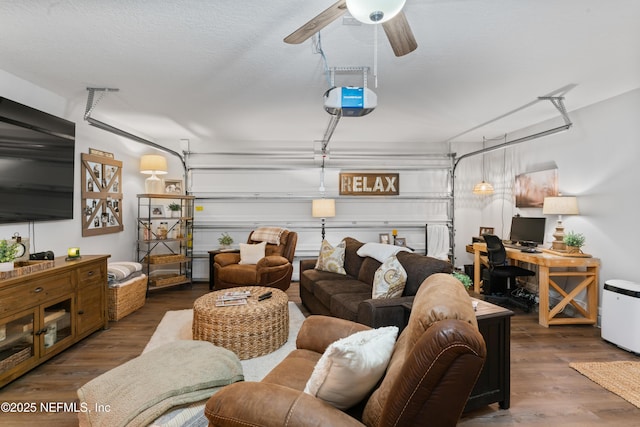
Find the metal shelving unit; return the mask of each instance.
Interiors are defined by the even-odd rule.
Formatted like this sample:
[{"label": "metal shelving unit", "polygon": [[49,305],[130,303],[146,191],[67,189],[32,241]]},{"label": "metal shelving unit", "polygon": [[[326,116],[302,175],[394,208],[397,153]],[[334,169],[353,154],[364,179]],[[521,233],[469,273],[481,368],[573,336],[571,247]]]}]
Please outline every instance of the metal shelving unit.
[{"label": "metal shelving unit", "polygon": [[[137,228],[137,257],[149,279],[148,290],[192,283],[193,245],[193,228],[194,196],[190,196],[171,194],[138,194]],[[168,204],[178,204],[180,208],[175,215],[168,208]]]}]

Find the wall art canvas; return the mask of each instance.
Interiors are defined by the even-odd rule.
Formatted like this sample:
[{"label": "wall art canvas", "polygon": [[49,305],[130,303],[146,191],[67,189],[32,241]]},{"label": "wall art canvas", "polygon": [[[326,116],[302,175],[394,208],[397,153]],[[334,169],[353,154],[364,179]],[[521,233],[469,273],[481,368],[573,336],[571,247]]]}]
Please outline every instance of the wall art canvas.
[{"label": "wall art canvas", "polygon": [[516,207],[522,208],[527,207],[533,207],[542,208],[545,197],[558,196],[557,168],[521,174],[516,176],[515,183],[515,189]]}]

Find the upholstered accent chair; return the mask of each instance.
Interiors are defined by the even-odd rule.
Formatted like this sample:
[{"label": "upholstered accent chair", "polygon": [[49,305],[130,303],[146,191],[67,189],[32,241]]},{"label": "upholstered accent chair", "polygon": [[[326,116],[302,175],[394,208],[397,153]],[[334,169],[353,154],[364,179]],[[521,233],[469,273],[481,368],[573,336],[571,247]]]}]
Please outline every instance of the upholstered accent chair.
[{"label": "upholstered accent chair", "polygon": [[[253,249],[253,247],[241,246],[241,253],[221,253],[214,256],[214,289],[218,290],[228,288],[248,286],[262,286],[278,288],[284,290],[289,288],[293,271],[293,261],[298,237],[296,232],[282,229],[277,233],[273,232],[276,228],[269,228],[270,238],[265,237],[265,228],[253,230],[250,234],[247,241],[247,245],[258,245],[266,241],[264,256],[255,263],[242,263],[243,249]],[[272,239],[278,234],[277,245]]]},{"label": "upholstered accent chair", "polygon": [[[388,426],[420,426],[455,427],[481,371],[486,355],[485,342],[477,327],[477,321],[470,297],[459,281],[449,274],[438,273],[430,276],[422,283],[413,302],[408,324],[396,341],[383,378],[357,403],[344,411],[321,397],[304,391],[326,349],[337,340],[359,332],[372,330],[365,325],[338,318],[315,315],[306,318],[297,337],[295,349],[259,382],[240,382],[226,386],[208,400],[204,411],[211,427],[228,426],[359,426],[377,427]],[[356,385],[346,370],[342,368],[343,383]],[[350,394],[351,388],[338,389],[334,395]],[[326,389],[331,381],[327,380],[320,386]],[[339,363],[324,365],[336,368]]]}]

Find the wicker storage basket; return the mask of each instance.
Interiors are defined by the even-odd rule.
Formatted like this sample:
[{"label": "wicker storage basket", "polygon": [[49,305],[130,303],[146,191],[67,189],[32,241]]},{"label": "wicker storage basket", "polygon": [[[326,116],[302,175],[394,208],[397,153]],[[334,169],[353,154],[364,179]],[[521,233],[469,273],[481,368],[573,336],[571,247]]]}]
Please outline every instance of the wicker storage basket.
[{"label": "wicker storage basket", "polygon": [[112,287],[108,288],[108,312],[109,320],[113,321],[117,321],[144,306],[146,298],[147,284],[148,280],[146,274],[130,280],[131,283],[125,282],[117,287]]}]

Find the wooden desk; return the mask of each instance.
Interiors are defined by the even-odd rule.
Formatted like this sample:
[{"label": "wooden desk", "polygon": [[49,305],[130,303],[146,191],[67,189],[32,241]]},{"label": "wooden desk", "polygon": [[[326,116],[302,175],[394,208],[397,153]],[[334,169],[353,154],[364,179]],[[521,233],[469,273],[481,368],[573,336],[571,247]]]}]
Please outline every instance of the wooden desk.
[{"label": "wooden desk", "polygon": [[[567,324],[596,324],[597,320],[598,300],[598,283],[600,260],[596,258],[560,256],[544,252],[538,253],[526,253],[516,249],[506,248],[508,258],[514,263],[519,262],[527,262],[538,266],[539,306],[539,324],[546,327],[550,325]],[[474,243],[472,247],[474,255],[474,292],[480,292],[480,272],[482,259],[481,254],[486,254],[486,243]],[[555,277],[581,277],[582,281],[572,290],[568,293],[554,281]],[[571,304],[583,317],[556,317],[567,305]],[[549,292],[551,288],[558,292],[563,298],[555,307],[549,307]],[[584,289],[587,294],[587,306],[586,310],[575,301],[575,297]],[[561,268],[562,270],[550,270],[553,268]]]}]

